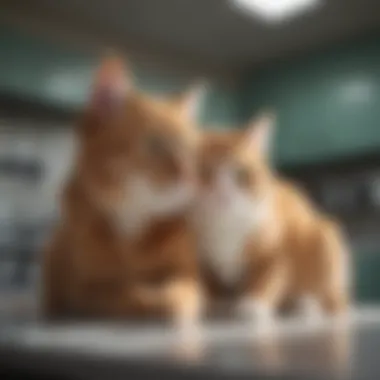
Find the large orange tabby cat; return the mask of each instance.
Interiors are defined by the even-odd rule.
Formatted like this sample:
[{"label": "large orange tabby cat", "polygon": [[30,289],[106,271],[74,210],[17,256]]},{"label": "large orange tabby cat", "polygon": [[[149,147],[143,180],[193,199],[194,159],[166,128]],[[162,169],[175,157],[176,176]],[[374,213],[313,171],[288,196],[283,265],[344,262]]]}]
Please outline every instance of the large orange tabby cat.
[{"label": "large orange tabby cat", "polygon": [[252,317],[267,320],[288,297],[302,304],[302,308],[310,317],[320,312],[340,313],[346,309],[349,295],[348,253],[339,226],[315,207],[300,189],[276,174],[269,164],[268,153],[272,132],[273,117],[263,116],[255,121],[249,129],[220,132],[208,132],[203,139],[200,162],[201,186],[193,216],[206,280],[211,296],[235,297],[238,310]]},{"label": "large orange tabby cat", "polygon": [[61,219],[53,240],[44,255],[43,268],[43,308],[47,317],[63,317],[68,315],[91,317],[112,317],[168,315],[181,321],[196,319],[200,305],[193,241],[186,224],[183,214],[193,198],[195,174],[193,163],[198,131],[190,124],[197,97],[195,91],[169,99],[152,99],[139,93],[135,90],[119,59],[110,57],[100,68],[89,105],[79,126],[77,138],[79,146],[74,168],[64,190]]}]

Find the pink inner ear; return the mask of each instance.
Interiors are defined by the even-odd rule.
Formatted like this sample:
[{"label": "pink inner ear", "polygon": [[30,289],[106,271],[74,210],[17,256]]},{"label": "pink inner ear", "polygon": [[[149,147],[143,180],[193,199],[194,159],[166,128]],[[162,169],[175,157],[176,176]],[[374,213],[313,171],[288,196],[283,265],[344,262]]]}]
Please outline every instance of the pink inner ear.
[{"label": "pink inner ear", "polygon": [[199,115],[200,110],[205,97],[206,89],[205,84],[199,82],[191,87],[182,97],[182,101],[180,107],[181,107],[181,111],[183,115],[191,120],[196,119]]},{"label": "pink inner ear", "polygon": [[107,110],[112,109],[120,104],[128,92],[130,88],[124,68],[121,60],[117,58],[108,58],[102,65],[97,74],[91,97],[91,106],[101,110]]},{"label": "pink inner ear", "polygon": [[97,88],[93,95],[91,103],[92,107],[101,110],[111,110],[121,104],[121,103],[124,98],[121,93],[118,93],[115,89],[110,86],[104,85],[102,88]]},{"label": "pink inner ear", "polygon": [[251,123],[251,126],[248,135],[248,140],[249,148],[253,149],[262,154],[266,155],[269,151],[272,140],[273,129],[274,117],[272,114],[265,114],[260,117]]}]

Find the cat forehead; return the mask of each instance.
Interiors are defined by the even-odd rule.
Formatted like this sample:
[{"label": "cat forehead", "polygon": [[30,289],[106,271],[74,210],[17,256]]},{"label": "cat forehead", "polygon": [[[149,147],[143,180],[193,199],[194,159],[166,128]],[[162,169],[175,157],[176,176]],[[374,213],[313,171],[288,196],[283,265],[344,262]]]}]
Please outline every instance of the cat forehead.
[{"label": "cat forehead", "polygon": [[246,149],[243,143],[244,141],[244,133],[240,130],[230,130],[228,131],[212,131],[204,133],[200,156],[201,160],[213,165],[213,164],[218,165],[223,162],[227,163],[230,162],[239,163],[254,168],[265,165],[258,155],[253,152]]},{"label": "cat forehead", "polygon": [[239,153],[239,145],[241,134],[237,131],[206,131],[203,136],[201,148],[201,155],[205,158],[226,158],[234,156]]},{"label": "cat forehead", "polygon": [[131,98],[127,100],[125,105],[126,113],[125,115],[126,119],[135,118],[135,122],[142,125],[135,127],[143,129],[154,130],[158,132],[163,132],[174,133],[186,131],[191,131],[190,122],[184,119],[172,104],[168,100],[157,98],[151,98],[140,94],[136,94]]}]

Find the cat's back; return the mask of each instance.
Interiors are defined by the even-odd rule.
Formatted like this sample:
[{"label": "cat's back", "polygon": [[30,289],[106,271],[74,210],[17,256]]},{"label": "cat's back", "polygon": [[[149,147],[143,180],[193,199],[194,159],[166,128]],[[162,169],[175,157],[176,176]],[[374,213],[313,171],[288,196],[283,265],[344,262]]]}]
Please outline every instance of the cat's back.
[{"label": "cat's back", "polygon": [[335,246],[337,250],[341,246],[345,239],[340,223],[331,216],[323,212],[315,205],[307,194],[299,187],[289,181],[280,179],[278,182],[278,212],[279,218],[282,222],[284,243],[288,245],[290,251],[301,254],[310,254],[321,249],[326,244]]},{"label": "cat's back", "polygon": [[314,202],[311,196],[306,193],[302,188],[293,182],[285,179],[279,178],[277,181],[278,206],[283,216],[293,223],[311,225],[315,227],[317,225],[319,229],[331,231],[337,231],[341,228],[339,222],[332,216],[322,211]]},{"label": "cat's back", "polygon": [[302,188],[291,181],[280,177],[277,177],[275,181],[275,206],[280,217],[286,219],[290,223],[303,224],[310,223],[319,217],[320,213],[316,206]]},{"label": "cat's back", "polygon": [[324,224],[326,217],[322,214],[303,190],[292,182],[286,179],[276,178],[275,192],[274,213],[275,219],[278,226],[280,243],[287,246],[285,249],[292,252],[307,251]]}]

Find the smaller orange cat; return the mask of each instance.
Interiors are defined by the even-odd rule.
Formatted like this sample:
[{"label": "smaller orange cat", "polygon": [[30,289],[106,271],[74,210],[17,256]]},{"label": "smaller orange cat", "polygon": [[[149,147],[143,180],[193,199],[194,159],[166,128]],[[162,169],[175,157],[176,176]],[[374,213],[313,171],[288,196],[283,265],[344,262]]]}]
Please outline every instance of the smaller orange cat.
[{"label": "smaller orange cat", "polygon": [[338,225],[314,207],[302,191],[276,174],[269,164],[268,153],[273,127],[273,118],[268,115],[258,119],[248,129],[222,132],[209,132],[204,135],[200,157],[200,168],[201,186],[193,213],[193,221],[196,232],[206,283],[212,298],[229,296],[236,298],[238,310],[262,321],[269,319],[288,298],[299,301],[304,311],[313,316],[317,310],[334,313],[344,312],[348,306],[350,281],[349,270],[349,258],[344,238]]},{"label": "smaller orange cat", "polygon": [[191,91],[183,96],[166,99],[154,99],[135,91],[120,59],[111,58],[106,60],[99,71],[94,87],[91,100],[78,129],[78,152],[74,167],[64,189],[61,219],[55,235],[43,258],[43,306],[45,314],[50,317],[63,317],[67,315],[103,318],[121,318],[168,314],[181,323],[197,317],[200,301],[194,240],[187,225],[185,214],[193,199],[195,190],[196,174],[194,166],[198,132],[191,122],[198,91]]}]

